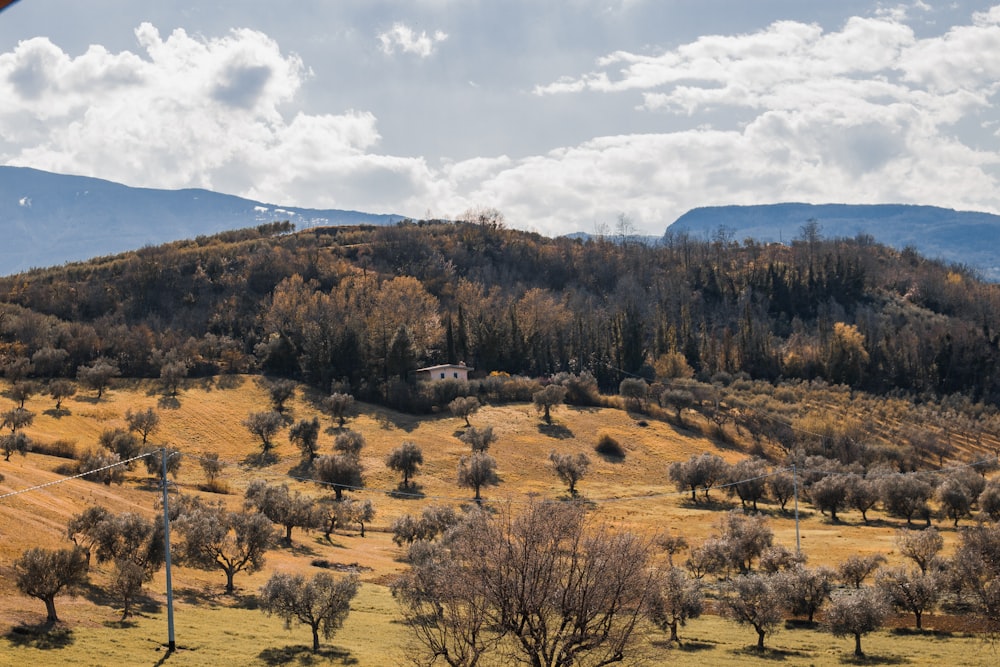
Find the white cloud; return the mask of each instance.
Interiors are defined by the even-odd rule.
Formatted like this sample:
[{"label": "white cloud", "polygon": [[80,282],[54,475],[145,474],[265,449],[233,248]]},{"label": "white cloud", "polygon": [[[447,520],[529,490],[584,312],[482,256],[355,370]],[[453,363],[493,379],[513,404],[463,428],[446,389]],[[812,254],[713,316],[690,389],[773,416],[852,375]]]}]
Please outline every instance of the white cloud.
[{"label": "white cloud", "polygon": [[388,30],[377,34],[381,49],[386,55],[391,55],[397,51],[412,54],[424,58],[431,56],[437,45],[449,38],[445,32],[438,30],[429,35],[426,31],[422,31],[418,34],[410,27],[402,23],[397,22]]}]

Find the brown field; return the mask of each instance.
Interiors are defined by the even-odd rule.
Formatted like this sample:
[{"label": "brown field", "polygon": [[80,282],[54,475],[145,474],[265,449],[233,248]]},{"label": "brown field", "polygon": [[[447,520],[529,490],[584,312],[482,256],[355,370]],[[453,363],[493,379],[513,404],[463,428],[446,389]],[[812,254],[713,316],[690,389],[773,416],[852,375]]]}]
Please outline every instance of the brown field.
[{"label": "brown field", "polygon": [[[294,532],[294,547],[270,551],[264,572],[236,575],[237,596],[224,597],[222,572],[174,568],[178,652],[165,660],[160,646],[166,639],[163,572],[149,587],[149,598],[134,621],[118,624],[119,613],[104,597],[99,585],[107,574],[100,566],[91,571],[94,584],[78,597],[56,599],[64,628],[46,637],[16,633],[14,627],[39,623],[45,617],[41,602],[18,595],[8,575],[11,561],[27,546],[66,546],[66,520],[91,503],[152,514],[159,489],[139,465],[122,486],[105,486],[77,478],[0,500],[0,664],[305,664],[393,665],[406,663],[408,640],[386,585],[404,566],[387,530],[396,516],[418,512],[429,503],[468,504],[472,494],[454,484],[455,468],[466,447],[458,439],[465,422],[449,415],[414,417],[367,405],[347,423],[368,440],[362,455],[367,489],[350,495],[373,500],[377,514],[367,538],[352,532],[335,534],[330,543],[319,533]],[[667,480],[667,464],[704,451],[715,451],[731,462],[745,456],[741,446],[722,446],[695,430],[680,430],[665,421],[634,416],[618,409],[558,407],[549,426],[526,404],[484,408],[470,418],[474,426],[492,425],[500,437],[489,452],[497,459],[502,483],[483,492],[489,501],[524,503],[532,497],[565,498],[565,489],[547,467],[548,452],[587,453],[593,464],[578,489],[592,507],[595,520],[649,534],[668,528],[697,544],[712,531],[722,509],[739,505],[716,490],[711,504],[694,505]],[[205,480],[195,456],[214,451],[228,464],[222,476],[232,491],[224,499],[234,507],[242,501],[242,490],[254,478],[286,483],[316,497],[327,494],[319,485],[289,479],[301,459],[283,431],[276,439],[278,462],[262,467],[251,462],[259,447],[240,422],[251,412],[268,409],[267,394],[251,376],[190,382],[175,399],[162,397],[152,382],[123,381],[99,401],[87,392],[67,400],[58,414],[48,396],[34,397],[25,405],[37,415],[27,434],[39,442],[72,441],[80,452],[95,446],[103,429],[123,425],[125,409],[157,408],[163,421],[150,441],[179,448],[186,456],[175,484],[182,493],[196,493]],[[686,648],[668,648],[661,633],[649,630],[640,644],[645,664],[851,664],[852,642],[812,629],[786,629],[767,641],[773,649],[762,658],[746,652],[754,633],[710,615],[693,621],[681,632]],[[276,568],[309,570],[314,558],[359,567],[364,585],[345,626],[315,659],[307,651],[308,631],[298,626],[287,632],[279,621],[254,610],[254,594]],[[1000,659],[992,643],[965,633],[964,620],[937,614],[925,618],[926,634],[884,631],[865,639],[870,664],[997,664]],[[838,524],[801,505],[801,545],[811,565],[838,563],[850,554],[879,551],[895,561],[893,535],[902,522],[872,511],[873,525],[865,527],[856,513],[846,511]],[[53,470],[68,460],[31,453],[0,462],[0,495],[63,479]],[[382,464],[387,452],[408,439],[422,447],[425,463],[416,479],[423,499],[392,498],[400,478]],[[318,410],[313,396],[303,389],[291,405],[292,418],[321,416],[321,453],[329,452],[336,431]],[[772,504],[763,503],[780,544],[795,546],[795,521]],[[592,450],[602,432],[624,444],[627,454],[623,462],[605,461]],[[949,551],[957,533],[948,523],[938,524]]]}]

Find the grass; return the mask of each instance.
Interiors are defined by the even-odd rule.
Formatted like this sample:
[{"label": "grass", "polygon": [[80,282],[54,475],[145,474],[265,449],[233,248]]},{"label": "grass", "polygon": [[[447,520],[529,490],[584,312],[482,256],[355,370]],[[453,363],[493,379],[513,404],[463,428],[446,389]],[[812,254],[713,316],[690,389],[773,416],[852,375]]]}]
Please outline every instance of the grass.
[{"label": "grass", "polygon": [[[319,533],[293,532],[294,546],[269,552],[264,572],[236,575],[237,599],[223,597],[223,573],[176,567],[173,574],[179,651],[167,657],[161,646],[166,640],[163,572],[148,586],[150,599],[137,618],[118,624],[119,612],[94,594],[56,599],[63,624],[53,633],[41,636],[30,627],[43,619],[42,603],[18,595],[9,578],[9,564],[27,546],[66,547],[65,526],[70,516],[93,504],[152,515],[158,490],[141,465],[130,473],[124,485],[108,487],[78,479],[0,500],[0,658],[2,664],[127,664],[392,665],[406,663],[408,637],[385,585],[405,567],[387,531],[393,520],[404,513],[418,513],[430,503],[466,504],[471,494],[455,485],[456,466],[467,448],[458,438],[465,428],[463,419],[442,415],[415,417],[368,405],[346,424],[367,438],[362,457],[367,488],[350,496],[373,499],[377,513],[365,539],[353,531],[335,533],[329,542]],[[487,499],[519,503],[533,496],[556,499],[565,496],[565,488],[547,467],[549,451],[590,456],[591,468],[577,488],[597,520],[649,534],[669,527],[696,545],[713,532],[721,511],[739,505],[713,490],[711,502],[691,503],[688,494],[676,492],[666,477],[668,463],[710,450],[734,463],[745,455],[739,445],[716,443],[695,430],[679,429],[665,421],[644,416],[644,425],[621,409],[557,407],[551,425],[545,425],[531,405],[484,406],[472,419],[474,427],[492,425],[499,438],[489,451],[497,460],[502,484],[483,491]],[[267,393],[250,377],[191,381],[174,399],[162,399],[155,382],[123,381],[98,401],[86,392],[66,400],[58,413],[47,396],[33,397],[26,406],[37,415],[28,435],[44,442],[72,443],[78,452],[94,447],[102,430],[124,425],[125,410],[158,409],[162,423],[150,442],[177,448],[186,455],[174,487],[239,506],[245,486],[257,478],[284,483],[318,498],[328,494],[316,485],[289,478],[290,471],[301,471],[299,452],[287,441],[287,428],[276,437],[273,463],[250,464],[259,448],[241,423],[249,412],[267,409]],[[693,620],[681,633],[685,646],[669,648],[662,633],[647,631],[639,641],[646,664],[706,665],[747,664],[997,664],[1000,656],[980,638],[955,634],[879,632],[863,640],[868,659],[854,663],[852,639],[837,639],[816,629],[796,628],[767,639],[771,649],[760,657],[751,649],[754,633],[713,616]],[[286,631],[281,622],[254,609],[254,595],[274,570],[313,572],[312,560],[362,567],[362,589],[344,628],[315,656],[309,651],[310,631],[298,625]],[[856,513],[845,512],[836,524],[802,504],[800,536],[811,565],[834,565],[853,553],[881,552],[898,563],[893,537],[903,522],[872,512],[872,526],[864,526]],[[31,452],[0,463],[0,494],[60,480],[54,470],[67,460]],[[407,439],[423,449],[425,462],[415,480],[421,497],[397,493],[400,477],[384,466],[385,455]],[[339,429],[318,411],[316,397],[302,389],[290,404],[290,419],[321,417],[320,453],[329,453]],[[779,543],[794,548],[796,531],[791,512],[781,513],[776,504],[762,503]],[[215,451],[226,465],[219,481],[230,494],[209,493],[197,456]],[[616,439],[625,451],[624,459],[594,456],[594,448],[602,434]],[[938,526],[950,551],[958,534],[947,521]],[[109,570],[101,565],[90,576],[99,589]],[[934,616],[927,619],[927,627],[940,629]]]}]

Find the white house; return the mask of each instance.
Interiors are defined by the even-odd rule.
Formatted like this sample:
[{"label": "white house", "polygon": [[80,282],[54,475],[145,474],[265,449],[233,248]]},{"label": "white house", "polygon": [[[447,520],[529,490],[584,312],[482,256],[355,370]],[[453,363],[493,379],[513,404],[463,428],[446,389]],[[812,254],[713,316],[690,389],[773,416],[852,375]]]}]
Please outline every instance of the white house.
[{"label": "white house", "polygon": [[446,379],[468,380],[468,373],[474,369],[465,365],[464,362],[459,364],[443,364],[417,369],[415,372],[418,380],[436,381]]}]

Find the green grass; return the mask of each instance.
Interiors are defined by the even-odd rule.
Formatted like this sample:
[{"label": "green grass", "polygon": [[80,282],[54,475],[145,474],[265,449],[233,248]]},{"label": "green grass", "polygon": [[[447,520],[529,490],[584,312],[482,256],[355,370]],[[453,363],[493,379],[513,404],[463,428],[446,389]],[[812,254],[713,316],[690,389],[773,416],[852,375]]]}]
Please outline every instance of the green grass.
[{"label": "green grass", "polygon": [[[403,624],[399,622],[395,604],[387,587],[366,583],[361,589],[344,627],[315,654],[309,649],[311,640],[308,628],[297,624],[286,630],[281,621],[253,609],[253,597],[244,598],[240,607],[202,602],[196,605],[178,602],[175,612],[177,651],[168,655],[164,649],[167,637],[166,613],[162,608],[121,625],[108,608],[106,618],[85,628],[77,627],[34,637],[9,633],[0,638],[0,665],[167,665],[174,667],[210,665],[353,665],[359,667],[381,667],[404,664],[415,649]],[[864,659],[854,659],[852,638],[836,638],[820,628],[788,627],[767,637],[767,650],[759,655],[753,647],[757,637],[752,630],[710,615],[691,621],[680,633],[683,645],[668,645],[665,634],[646,627],[623,665],[725,666],[730,665],[895,665],[986,666],[1000,663],[1000,648],[978,636],[961,633],[881,631],[863,638]],[[490,667],[508,664],[498,659],[484,663]]]}]

